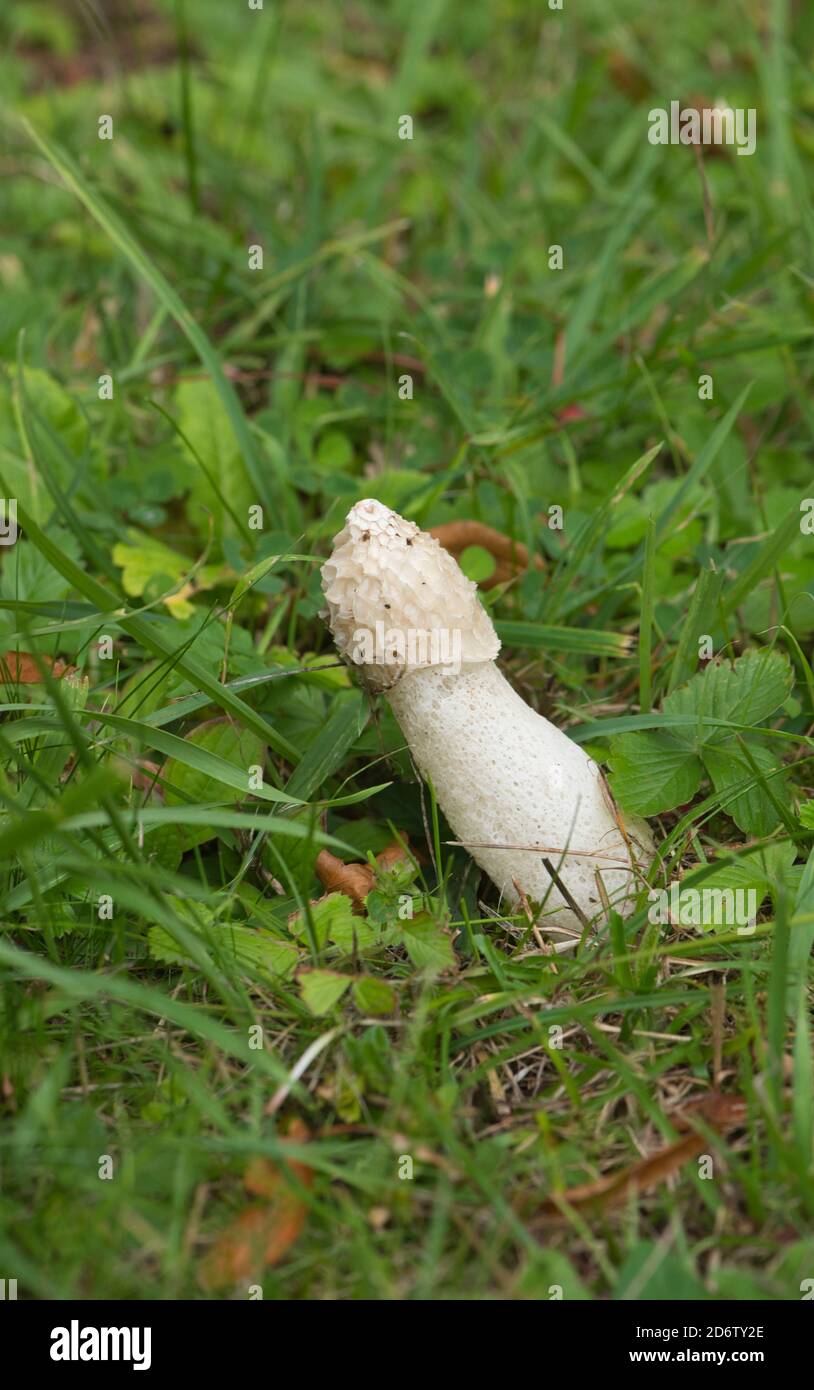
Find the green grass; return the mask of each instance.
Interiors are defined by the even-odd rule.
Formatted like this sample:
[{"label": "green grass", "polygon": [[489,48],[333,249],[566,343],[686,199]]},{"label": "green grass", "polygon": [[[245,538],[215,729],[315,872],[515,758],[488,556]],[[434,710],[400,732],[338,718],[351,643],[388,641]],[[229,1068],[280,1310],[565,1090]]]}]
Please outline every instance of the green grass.
[{"label": "green grass", "polygon": [[[811,949],[814,933],[813,733],[814,538],[805,529],[811,486],[813,17],[783,0],[684,6],[595,1],[554,11],[519,0],[265,4],[262,12],[210,1],[106,6],[107,31],[87,29],[84,5],[14,2],[0,20],[4,195],[0,265],[0,491],[18,500],[22,538],[0,552],[0,1270],[27,1297],[205,1298],[200,1262],[249,1201],[242,1178],[252,1158],[271,1159],[308,1213],[283,1259],[253,1276],[267,1298],[544,1298],[798,1298],[814,1271]],[[319,565],[351,504],[371,494],[425,526],[471,517],[506,532],[546,563],[484,596],[503,639],[502,665],[518,690],[604,763],[623,809],[650,817],[661,851],[652,881],[756,886],[762,904],[754,934],[649,921],[645,894],[627,922],[601,917],[573,954],[544,955],[524,914],[507,918],[420,784],[387,704],[372,704],[338,663],[320,616]],[[617,1209],[542,1219],[547,1200],[634,1163],[677,1137],[671,1115],[716,1088],[746,1098],[745,1125],[725,1135],[707,1130],[712,1178],[694,1163]],[[758,112],[754,156],[648,145],[648,109],[716,97]],[[363,920],[337,898],[318,906],[317,852],[363,860],[404,832],[417,858],[400,876],[380,875]],[[15,652],[32,654],[37,681],[18,681]],[[99,116],[112,115],[114,139],[97,139]],[[213,1295],[248,1298],[249,1278]],[[288,1163],[299,1158],[313,1171],[306,1187]]]}]

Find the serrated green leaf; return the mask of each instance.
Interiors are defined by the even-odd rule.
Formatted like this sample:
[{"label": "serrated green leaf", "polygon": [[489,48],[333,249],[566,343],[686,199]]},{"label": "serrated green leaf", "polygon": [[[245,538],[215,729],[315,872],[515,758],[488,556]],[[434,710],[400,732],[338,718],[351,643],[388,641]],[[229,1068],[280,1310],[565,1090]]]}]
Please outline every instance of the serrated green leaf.
[{"label": "serrated green leaf", "polygon": [[613,795],[623,809],[647,816],[673,809],[690,801],[699,789],[703,773],[703,765],[695,753],[676,737],[653,730],[643,730],[638,732],[618,735],[611,742],[610,764],[612,769],[609,781]]},{"label": "serrated green leaf", "polygon": [[[204,936],[205,944],[215,951],[233,959],[239,965],[251,971],[256,969],[279,978],[287,978],[294,972],[299,956],[296,946],[278,939],[265,932],[243,924],[221,923],[214,920],[201,903],[195,904],[195,913],[186,910],[182,899],[172,899],[173,905],[191,929]],[[192,958],[183,951],[176,940],[163,927],[155,926],[148,930],[148,945],[152,958],[168,964],[193,964]],[[203,932],[201,923],[206,920],[206,925]]]},{"label": "serrated green leaf", "polygon": [[203,536],[208,535],[210,515],[214,520],[216,534],[224,530],[234,534],[235,526],[229,515],[230,509],[248,525],[248,507],[260,502],[246,473],[234,429],[222,397],[213,382],[206,380],[188,380],[180,383],[175,396],[179,427],[188,443],[179,442],[185,457],[196,465],[196,474],[187,505],[190,521]]},{"label": "serrated green leaf", "polygon": [[[618,734],[610,741],[611,789],[623,809],[650,816],[687,803],[697,792],[704,770],[700,759],[717,746],[735,747],[729,730],[715,727],[714,721],[756,725],[776,711],[787,698],[793,682],[793,671],[786,655],[768,649],[747,652],[733,663],[715,661],[664,700],[663,713],[692,723],[665,731],[654,729]],[[770,823],[764,804],[772,805],[759,786],[735,801],[729,813],[743,829],[744,819],[755,825]],[[722,787],[730,788],[726,764],[711,752],[709,775],[714,767]],[[771,830],[777,823],[777,815],[772,807]],[[740,770],[732,782],[745,780]],[[741,751],[737,757],[749,766]]]},{"label": "serrated green leaf", "polygon": [[[698,889],[705,888],[755,890],[761,895],[758,901],[762,902],[769,890],[770,885],[776,882],[788,882],[795,855],[794,844],[783,842],[769,844],[754,852],[725,862],[697,883]],[[684,881],[687,886],[694,886],[693,876],[687,876]]]},{"label": "serrated green leaf", "polygon": [[[320,950],[329,940],[334,940],[337,932],[342,936],[346,934],[352,939],[354,923],[351,901],[344,893],[334,892],[323,897],[309,906],[317,946]],[[289,928],[295,936],[305,936],[307,929],[304,913],[299,913],[290,921]]]},{"label": "serrated green leaf", "polygon": [[429,916],[423,914],[403,923],[403,937],[406,950],[414,966],[418,969],[426,969],[437,974],[455,967],[457,963],[451,939]]},{"label": "serrated green leaf", "polygon": [[[354,948],[362,950],[378,941],[380,932],[365,918],[354,914],[351,901],[345,893],[332,892],[310,905],[310,913],[317,945],[320,950],[329,942],[350,954]],[[298,937],[305,937],[307,928],[303,912],[292,919],[289,930]]]},{"label": "serrated green leaf", "polygon": [[[742,751],[735,742],[706,746],[702,759],[715,789],[722,794],[722,808],[744,832],[760,837],[770,834],[780,822],[780,817],[773,804],[760,784],[755,784],[755,775]],[[758,744],[750,742],[750,753],[760,770],[768,775],[777,770],[778,764],[773,752]],[[772,777],[774,795],[786,805],[790,806],[788,791],[781,777]],[[744,790],[734,796],[734,789],[743,784]]]},{"label": "serrated green leaf", "polygon": [[[725,660],[716,660],[665,699],[663,707],[665,713],[693,717],[701,716],[750,725],[758,725],[776,711],[788,697],[793,683],[793,672],[788,658],[778,651],[765,648],[746,652],[732,663]],[[686,735],[676,732],[676,738],[684,738],[694,746],[729,737],[727,732],[701,727],[696,730],[688,729]]]}]

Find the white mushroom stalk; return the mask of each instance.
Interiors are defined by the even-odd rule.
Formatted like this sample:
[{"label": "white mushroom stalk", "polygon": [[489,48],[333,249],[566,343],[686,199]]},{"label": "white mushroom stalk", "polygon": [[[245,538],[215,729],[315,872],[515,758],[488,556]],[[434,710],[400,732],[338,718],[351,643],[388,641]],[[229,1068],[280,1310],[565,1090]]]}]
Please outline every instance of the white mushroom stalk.
[{"label": "white mushroom stalk", "polygon": [[386,693],[421,776],[431,783],[451,829],[512,907],[525,898],[544,905],[541,923],[574,929],[604,912],[604,897],[622,914],[628,913],[654,849],[648,826],[638,819],[620,817],[598,767],[575,742],[525,703],[494,664],[501,642],[473,584],[437,540],[374,499],[354,505],[321,572],[328,622],[340,655],[357,668],[369,690]]}]

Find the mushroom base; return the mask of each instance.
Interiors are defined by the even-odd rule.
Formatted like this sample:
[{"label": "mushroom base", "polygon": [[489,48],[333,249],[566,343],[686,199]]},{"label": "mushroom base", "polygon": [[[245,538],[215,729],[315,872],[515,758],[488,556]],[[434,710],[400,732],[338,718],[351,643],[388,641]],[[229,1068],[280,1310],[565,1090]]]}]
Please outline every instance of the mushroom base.
[{"label": "mushroom base", "polygon": [[439,803],[453,831],[512,906],[519,901],[518,889],[535,902],[544,902],[540,923],[580,929],[582,924],[552,880],[542,861],[546,856],[586,918],[591,919],[604,910],[595,875],[599,874],[612,907],[626,916],[642,879],[634,872],[632,855],[640,870],[648,865],[654,851],[649,829],[639,818],[625,817],[622,824],[597,765],[573,741],[527,705],[491,661],[465,665],[457,675],[438,667],[409,672],[387,695],[423,779],[432,781]]}]

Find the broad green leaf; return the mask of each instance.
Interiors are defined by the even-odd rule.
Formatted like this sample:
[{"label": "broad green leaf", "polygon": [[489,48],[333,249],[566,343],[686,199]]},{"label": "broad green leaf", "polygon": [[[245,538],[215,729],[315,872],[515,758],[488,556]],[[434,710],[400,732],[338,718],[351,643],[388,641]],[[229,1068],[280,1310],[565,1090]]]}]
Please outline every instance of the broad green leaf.
[{"label": "broad green leaf", "polygon": [[318,969],[308,969],[300,972],[298,979],[303,1000],[312,1014],[319,1016],[326,1014],[336,1005],[352,982],[352,977],[331,971]]},{"label": "broad green leaf", "polygon": [[[786,654],[766,648],[746,652],[732,663],[725,660],[716,660],[665,699],[663,707],[665,713],[697,717],[704,716],[742,724],[758,725],[776,711],[788,697],[793,683],[793,672]],[[696,730],[688,729],[686,735],[677,731],[676,738],[684,737],[695,745],[726,738],[728,734],[700,727]]]},{"label": "broad green leaf", "polygon": [[[159,726],[93,709],[80,711],[81,717],[89,722],[103,724],[121,732],[141,745],[164,753],[168,760],[164,768],[164,777],[171,764],[175,788],[184,784],[183,776],[179,785],[176,766],[181,765],[202,779],[199,783],[188,783],[186,788],[200,791],[199,800],[227,800],[232,802],[251,798],[276,803],[299,805],[297,800],[265,783],[249,787],[247,769],[262,764],[263,743],[257,737],[244,731],[245,737],[236,734],[232,740],[217,732],[225,727],[235,727],[222,720],[207,721],[184,738],[168,733]],[[244,762],[244,756],[256,749],[260,755],[254,764]],[[168,804],[181,804],[180,799],[171,795],[167,798]],[[241,760],[236,763],[233,756],[237,750]],[[217,795],[205,796],[206,791],[217,791]]]},{"label": "broad green leaf", "polygon": [[152,591],[158,589],[169,612],[179,618],[191,617],[196,611],[189,597],[196,592],[210,588],[222,577],[223,570],[212,565],[195,568],[194,562],[147,534],[130,528],[127,542],[118,543],[113,547],[112,556],[114,563],[123,568],[122,585],[127,595],[152,600],[159,595]]},{"label": "broad green leaf", "polygon": [[451,939],[447,933],[441,928],[426,914],[421,914],[411,921],[407,921],[402,924],[404,944],[413,965],[418,969],[426,969],[434,973],[438,973],[455,968],[457,963]]},{"label": "broad green leaf", "polygon": [[695,753],[676,737],[653,730],[643,730],[638,732],[618,735],[612,740],[610,759],[611,769],[610,784],[613,794],[623,809],[647,816],[673,809],[690,801],[699,789],[703,773],[702,763]]},{"label": "broad green leaf", "polygon": [[230,507],[244,527],[248,525],[249,507],[261,502],[247,476],[231,420],[222,399],[213,383],[207,380],[191,380],[180,383],[175,396],[179,427],[189,444],[178,441],[187,458],[196,466],[196,480],[190,492],[187,506],[190,520],[200,534],[207,536],[209,529],[209,516],[214,517],[215,532],[235,533],[236,527],[229,514]]},{"label": "broad green leaf", "polygon": [[342,764],[348,752],[364,728],[369,716],[369,706],[362,695],[355,691],[348,693],[337,700],[324,726],[312,741],[285,788],[288,794],[303,800],[309,799]]},{"label": "broad green leaf", "polygon": [[[748,651],[733,663],[715,661],[664,699],[663,714],[691,722],[663,731],[657,728],[615,735],[610,744],[611,788],[623,809],[650,816],[686,803],[697,792],[704,769],[699,758],[728,740],[728,746],[734,746],[728,729],[714,726],[716,722],[758,725],[785,703],[793,683],[793,671],[786,655],[767,649]],[[744,818],[751,824],[766,824],[773,829],[777,822],[776,814],[770,821],[759,806],[768,799],[758,787],[757,794],[745,793],[745,800],[736,799],[730,812],[739,825]],[[722,786],[729,787],[727,767],[711,754],[709,772],[714,770]],[[780,800],[786,795],[780,787]]]},{"label": "broad green leaf", "polygon": [[351,914],[349,916],[337,917],[332,921],[329,934],[330,941],[346,954],[352,953],[354,949],[363,952],[380,941],[380,933],[376,926],[365,917]]},{"label": "broad green leaf", "polygon": [[475,582],[479,582],[488,578],[495,572],[496,562],[493,555],[482,546],[473,545],[465,548],[460,554],[458,563],[465,576]]},{"label": "broad green leaf", "polygon": [[[231,956],[237,964],[251,971],[256,969],[279,978],[288,978],[293,973],[299,954],[295,945],[281,941],[267,933],[242,924],[212,922],[208,923],[204,939],[207,946],[216,954]],[[193,964],[191,957],[184,953],[172,936],[163,927],[155,926],[148,930],[148,946],[153,958],[168,964]],[[193,915],[182,913],[189,927],[200,932],[200,927]]]},{"label": "broad green leaf", "polygon": [[239,728],[230,721],[215,720],[201,725],[186,737],[185,742],[192,747],[213,754],[229,763],[246,786],[243,795],[233,787],[213,777],[204,759],[198,768],[169,757],[163,768],[162,775],[166,782],[165,805],[196,805],[219,802],[233,803],[251,799],[250,768],[262,767],[266,750],[258,737],[248,730]]},{"label": "broad green leaf", "polygon": [[754,852],[728,860],[696,882],[692,874],[686,875],[682,883],[702,889],[708,887],[724,889],[753,889],[759,894],[758,905],[762,903],[769,891],[771,885],[777,882],[788,882],[795,855],[794,844],[783,842],[769,844]]},{"label": "broad green leaf", "polygon": [[[352,937],[354,921],[351,901],[344,893],[332,892],[310,905],[310,914],[317,946],[320,950],[330,940],[334,940],[334,933],[339,932],[340,936],[347,935]],[[305,936],[308,931],[304,913],[299,913],[290,921],[289,928],[295,936]]]},{"label": "broad green leaf", "polygon": [[14,403],[21,407],[21,394],[27,400],[43,425],[53,431],[64,446],[65,453],[51,450],[51,465],[59,485],[66,489],[71,481],[71,459],[79,459],[85,452],[89,436],[88,422],[74,399],[57,380],[41,368],[22,366],[22,381],[15,381],[13,393],[4,391],[0,393],[0,445],[5,445],[3,463],[8,479],[17,491],[12,494],[24,498],[35,519],[45,524],[53,506],[46,479],[32,463],[24,444],[19,451],[19,431],[24,431],[19,416],[15,417]]},{"label": "broad green leaf", "polygon": [[[345,893],[333,892],[323,897],[309,906],[316,942],[319,950],[329,942],[350,954],[355,947],[361,950],[377,941],[380,933],[363,917],[354,915],[351,900]],[[307,927],[303,912],[292,919],[289,929],[297,937],[306,937]]]},{"label": "broad green leaf", "polygon": [[[121,615],[117,612],[115,622],[150,652],[162,656],[172,656],[175,668],[193,683],[197,691],[206,693],[214,703],[257,734],[261,734],[275,750],[295,762],[299,761],[299,751],[255,711],[224,685],[204,664],[185,652],[179,653],[176,645],[168,640],[159,623],[139,614]],[[58,572],[103,613],[111,615],[118,609],[119,599],[71,560],[37,524],[18,498],[18,516],[27,535]],[[4,481],[0,473],[0,485]]]},{"label": "broad green leaf", "polygon": [[[723,794],[721,807],[745,833],[760,837],[770,834],[781,821],[773,804],[760,784],[755,783],[755,774],[743,752],[734,741],[722,744],[708,745],[703,750],[703,761],[715,789]],[[777,760],[772,751],[750,740],[749,751],[760,771],[769,774],[777,770]],[[773,776],[771,782],[775,797],[790,808],[789,795],[783,777]],[[734,791],[740,785],[746,789],[734,796]]]},{"label": "broad green leaf", "polygon": [[397,1005],[397,999],[395,991],[391,985],[382,979],[373,977],[362,977],[354,982],[352,992],[355,1004],[361,1012],[375,1016],[381,1016],[393,1013]]},{"label": "broad green leaf", "polygon": [[352,442],[347,435],[338,430],[330,429],[323,433],[319,441],[316,454],[316,460],[319,466],[330,473],[349,469],[354,463],[354,450]]},{"label": "broad green leaf", "polygon": [[[21,537],[10,551],[3,552],[3,563],[0,572],[0,598],[21,602],[43,603],[64,600],[70,593],[71,585],[30,540]],[[32,637],[29,647],[27,638],[23,646],[51,654],[76,650],[77,639],[67,643],[65,633],[51,636]],[[49,536],[60,549],[79,566],[80,558],[78,543],[70,532],[59,526],[49,528]],[[0,620],[0,631],[11,633],[17,628],[11,617],[4,614]],[[23,496],[31,490],[27,485]],[[3,645],[11,645],[3,638]]]}]

